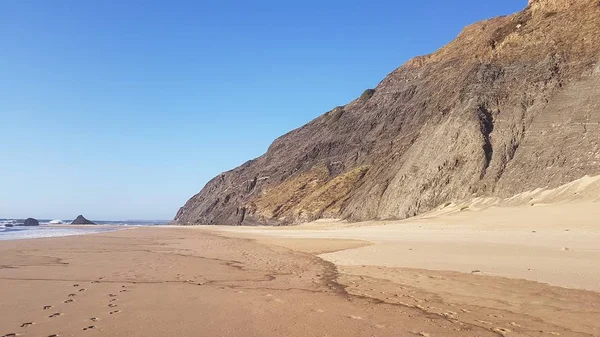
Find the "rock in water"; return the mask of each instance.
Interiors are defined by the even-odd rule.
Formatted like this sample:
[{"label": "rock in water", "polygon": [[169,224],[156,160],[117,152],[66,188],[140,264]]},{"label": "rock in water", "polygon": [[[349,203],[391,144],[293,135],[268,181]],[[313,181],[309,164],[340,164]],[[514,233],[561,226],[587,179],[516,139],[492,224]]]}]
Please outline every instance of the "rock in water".
[{"label": "rock in water", "polygon": [[191,198],[177,213],[173,223],[188,225],[289,224],[324,218],[342,218],[350,220],[401,219],[424,213],[448,202],[483,196],[505,197],[540,187],[553,188],[588,175],[600,174],[600,9],[597,0],[530,0],[528,6],[521,12],[476,23],[465,28],[455,40],[432,54],[415,58],[391,73],[376,88],[367,90],[358,98],[346,105],[335,108],[303,126],[275,140],[265,154],[211,180],[201,192]]},{"label": "rock in water", "polygon": [[87,219],[81,215],[78,215],[76,219],[71,222],[71,224],[82,225],[94,225],[97,224]]},{"label": "rock in water", "polygon": [[28,218],[24,221],[23,226],[39,226],[39,221],[33,218]]}]

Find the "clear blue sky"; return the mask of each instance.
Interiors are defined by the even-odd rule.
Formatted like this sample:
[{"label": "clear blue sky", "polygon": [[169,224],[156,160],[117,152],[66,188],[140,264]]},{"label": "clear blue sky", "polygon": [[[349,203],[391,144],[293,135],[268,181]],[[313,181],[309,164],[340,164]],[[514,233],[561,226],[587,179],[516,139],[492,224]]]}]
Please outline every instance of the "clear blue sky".
[{"label": "clear blue sky", "polygon": [[199,191],[210,178],[263,153],[274,138],[305,123],[333,107],[347,103],[413,56],[432,52],[455,37],[465,25],[490,17],[515,12],[526,6],[526,0],[483,1],[468,0],[392,1],[313,1],[202,1],[4,0],[0,2],[0,217],[72,218],[81,213],[92,219],[170,219],[188,198]]}]

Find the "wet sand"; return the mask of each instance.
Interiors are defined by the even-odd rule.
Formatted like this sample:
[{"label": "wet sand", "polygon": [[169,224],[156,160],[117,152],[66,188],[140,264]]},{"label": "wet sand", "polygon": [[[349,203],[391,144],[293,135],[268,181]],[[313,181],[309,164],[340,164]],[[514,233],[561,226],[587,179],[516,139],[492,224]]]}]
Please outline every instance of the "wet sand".
[{"label": "wet sand", "polygon": [[316,256],[321,253],[335,254],[372,247],[374,243],[357,240],[262,238],[255,240],[223,236],[210,229],[186,228],[136,228],[114,232],[81,236],[1,242],[0,247],[0,336],[52,336],[352,336],[598,336],[600,332],[600,295],[595,292],[554,287],[534,282],[481,275],[366,265],[337,265]]}]

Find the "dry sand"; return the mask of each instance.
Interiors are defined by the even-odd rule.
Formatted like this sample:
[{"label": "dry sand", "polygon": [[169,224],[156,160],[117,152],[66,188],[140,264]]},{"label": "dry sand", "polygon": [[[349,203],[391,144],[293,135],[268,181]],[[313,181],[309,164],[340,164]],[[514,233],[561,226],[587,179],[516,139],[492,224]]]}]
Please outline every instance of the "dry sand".
[{"label": "dry sand", "polygon": [[6,241],[0,242],[0,336],[171,336],[576,336],[600,336],[600,206],[590,198],[548,205],[538,204],[531,206],[502,205],[496,201],[478,200],[467,208],[463,204],[449,205],[421,218],[407,221],[354,224],[322,221],[293,228],[138,228],[100,234],[29,240]]},{"label": "dry sand", "polygon": [[348,223],[343,221],[323,220],[290,228],[217,227],[213,228],[230,235],[255,238],[269,238],[271,243],[284,239],[325,239],[362,240],[370,243],[362,247],[319,255],[323,258],[338,265],[349,266],[372,265],[386,267],[398,267],[461,272],[532,280],[562,287],[600,291],[600,177],[586,177],[555,189],[528,192],[506,199],[477,199],[468,203],[449,204],[420,217],[403,221],[374,221],[359,223]]},{"label": "dry sand", "polygon": [[[468,203],[450,204],[417,218],[404,221],[386,221],[358,223],[330,220],[323,220],[291,228],[243,228],[220,227],[212,229],[230,236],[252,238],[264,243],[279,245],[298,251],[320,253],[319,257],[336,264],[339,274],[338,281],[345,286],[347,293],[420,309],[430,314],[441,315],[452,321],[477,325],[506,336],[600,336],[600,177],[584,178],[552,190],[539,189],[506,199],[477,199]],[[337,239],[356,247],[333,252],[315,249],[316,241]]]},{"label": "dry sand", "polygon": [[368,265],[425,269],[469,273],[525,279],[564,287],[600,291],[600,218],[600,204],[585,203],[581,204],[548,205],[535,207],[493,208],[475,212],[467,211],[449,216],[385,223],[365,223],[359,226],[342,222],[321,222],[286,230],[263,228],[217,228],[222,232],[249,237],[267,237],[271,243],[281,239],[327,239],[364,240],[371,243],[363,247],[319,255],[323,258],[338,265],[353,266]]}]

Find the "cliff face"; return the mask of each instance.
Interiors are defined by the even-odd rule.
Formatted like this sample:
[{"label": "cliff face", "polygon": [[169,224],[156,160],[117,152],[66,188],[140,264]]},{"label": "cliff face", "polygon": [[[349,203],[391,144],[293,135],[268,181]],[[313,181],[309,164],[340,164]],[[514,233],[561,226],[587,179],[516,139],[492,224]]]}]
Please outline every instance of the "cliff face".
[{"label": "cliff face", "polygon": [[491,19],[466,27],[456,39],[433,54],[416,58],[389,74],[376,88],[365,91],[357,100],[328,112],[305,125],[277,139],[264,155],[213,179],[180,209],[174,221],[179,224],[270,225],[288,224],[328,217],[356,220],[406,218],[432,209],[446,202],[480,196],[507,196],[539,187],[554,187],[587,175],[600,174],[600,5],[597,0],[530,0],[527,9],[513,15]]}]

